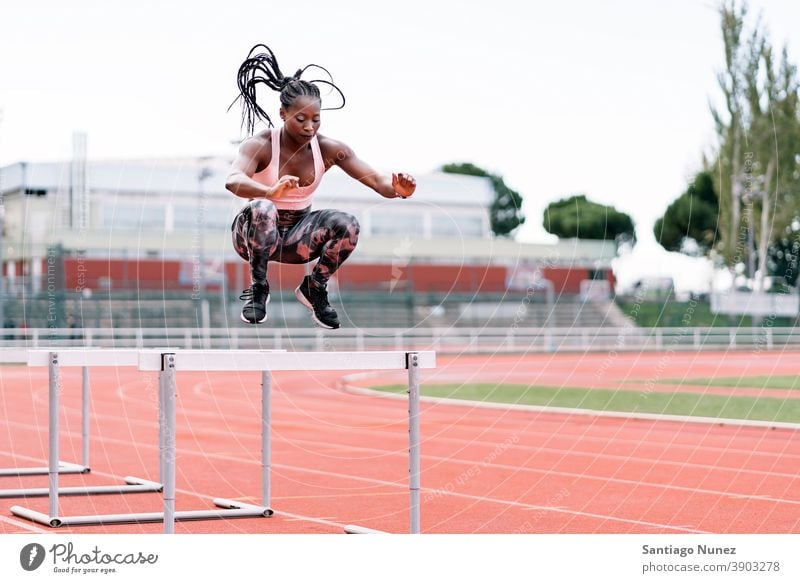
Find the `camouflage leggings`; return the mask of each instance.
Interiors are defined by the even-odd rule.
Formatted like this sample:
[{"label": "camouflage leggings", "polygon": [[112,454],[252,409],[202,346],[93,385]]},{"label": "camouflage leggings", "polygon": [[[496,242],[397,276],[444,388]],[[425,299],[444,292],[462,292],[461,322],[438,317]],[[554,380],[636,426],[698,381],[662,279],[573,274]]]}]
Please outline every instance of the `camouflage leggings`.
[{"label": "camouflage leggings", "polygon": [[357,245],[360,227],[356,218],[351,214],[335,210],[325,209],[311,212],[309,208],[297,211],[287,210],[279,211],[271,201],[262,199],[252,201],[237,214],[232,225],[233,246],[238,254],[250,264],[251,274],[253,283],[266,281],[268,261],[292,264],[302,264],[320,258],[310,275],[317,284],[325,285],[330,277],[350,255]]}]

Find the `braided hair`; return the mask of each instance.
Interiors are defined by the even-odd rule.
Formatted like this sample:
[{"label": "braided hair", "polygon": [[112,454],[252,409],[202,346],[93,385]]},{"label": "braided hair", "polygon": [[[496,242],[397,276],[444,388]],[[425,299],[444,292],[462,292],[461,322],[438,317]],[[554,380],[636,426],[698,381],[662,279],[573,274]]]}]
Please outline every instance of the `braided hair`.
[{"label": "braided hair", "polygon": [[[342,101],[338,107],[322,109],[340,109],[344,107],[345,99],[340,89],[335,85],[329,72],[323,67],[313,64],[297,70],[292,76],[283,76],[273,51],[264,44],[257,44],[250,51],[248,56],[239,68],[237,78],[239,94],[228,109],[238,101],[242,100],[242,127],[252,134],[258,120],[266,121],[270,128],[274,125],[266,111],[258,105],[256,98],[256,88],[261,82],[274,91],[279,91],[281,105],[288,110],[298,97],[307,96],[321,101],[319,87],[314,83],[323,83],[332,87],[340,94]],[[330,81],[319,79],[307,81],[300,78],[305,71],[313,67],[323,70],[330,77]],[[262,48],[263,52],[255,52]]]}]

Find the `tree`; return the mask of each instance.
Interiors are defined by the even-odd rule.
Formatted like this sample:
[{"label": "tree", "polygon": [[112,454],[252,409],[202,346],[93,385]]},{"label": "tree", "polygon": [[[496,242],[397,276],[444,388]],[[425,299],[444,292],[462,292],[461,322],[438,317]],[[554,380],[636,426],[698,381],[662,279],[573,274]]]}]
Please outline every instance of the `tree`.
[{"label": "tree", "polygon": [[[734,0],[725,0],[720,7],[721,28],[725,53],[725,68],[717,76],[725,104],[723,109],[712,108],[719,143],[713,164],[715,181],[719,198],[719,234],[714,251],[723,257],[730,268],[745,261],[753,250],[746,247],[751,229],[758,252],[758,265],[768,268],[772,262],[767,257],[771,245],[779,242],[794,219],[800,198],[800,162],[796,155],[800,146],[800,117],[798,113],[798,91],[797,68],[790,63],[786,47],[781,53],[779,63],[760,20],[749,28],[747,3]],[[760,269],[760,276],[765,275],[766,269]]]},{"label": "tree", "polygon": [[680,252],[686,249],[687,240],[695,241],[696,248],[704,254],[712,249],[718,238],[718,215],[719,211],[718,196],[714,188],[712,175],[708,172],[699,172],[685,192],[669,206],[662,217],[657,220],[654,226],[654,234],[656,239],[666,250]]},{"label": "tree", "polygon": [[506,185],[502,176],[493,174],[471,163],[456,163],[443,165],[441,169],[444,173],[461,174],[489,178],[495,194],[490,207],[490,222],[492,231],[495,236],[510,236],[512,232],[525,222],[525,218],[521,208],[523,199],[521,194]]},{"label": "tree", "polygon": [[618,240],[618,238],[635,239],[634,223],[630,216],[612,207],[589,201],[583,193],[550,203],[544,211],[543,223],[546,230],[550,233],[565,238],[577,238],[601,240]]}]

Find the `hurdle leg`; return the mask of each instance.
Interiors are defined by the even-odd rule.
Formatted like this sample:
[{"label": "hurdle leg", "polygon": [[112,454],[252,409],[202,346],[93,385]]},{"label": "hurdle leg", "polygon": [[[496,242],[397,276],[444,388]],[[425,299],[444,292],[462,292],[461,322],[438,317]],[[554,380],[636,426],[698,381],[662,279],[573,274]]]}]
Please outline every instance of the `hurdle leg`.
[{"label": "hurdle leg", "polygon": [[270,508],[271,470],[271,395],[272,375],[270,371],[262,371],[262,505],[266,508]]},{"label": "hurdle leg", "polygon": [[419,376],[419,354],[407,352],[409,397],[409,477],[410,499],[410,534],[420,534],[420,430],[419,417],[420,399]]},{"label": "hurdle leg", "polygon": [[[406,355],[406,367],[408,371],[408,390],[409,398],[408,402],[409,422],[409,460],[410,534],[420,534],[420,467],[420,427],[419,420],[420,398],[419,375],[419,353],[409,351]],[[344,532],[348,534],[381,534],[386,532],[357,525],[345,525]]]},{"label": "hurdle leg", "polygon": [[158,378],[158,417],[159,431],[158,435],[159,471],[159,476],[158,480],[162,485],[164,482],[164,470],[165,448],[164,437],[165,433],[164,422],[165,424],[164,407],[164,375],[159,371]]},{"label": "hurdle leg", "polygon": [[85,366],[82,369],[82,431],[83,447],[82,454],[84,468],[89,471],[89,402],[90,398],[89,371],[89,367]]},{"label": "hurdle leg", "polygon": [[60,382],[60,374],[58,362],[58,353],[50,353],[48,366],[49,380],[49,449],[48,453],[49,479],[49,516],[57,519],[59,506],[58,499],[59,459],[59,399],[61,387]]},{"label": "hurdle leg", "polygon": [[162,354],[162,370],[163,380],[160,384],[163,388],[163,401],[164,407],[162,413],[164,419],[163,444],[162,442],[164,473],[163,477],[164,509],[163,517],[164,525],[164,534],[174,533],[175,513],[176,465],[176,395],[177,389],[176,385],[175,354]]}]

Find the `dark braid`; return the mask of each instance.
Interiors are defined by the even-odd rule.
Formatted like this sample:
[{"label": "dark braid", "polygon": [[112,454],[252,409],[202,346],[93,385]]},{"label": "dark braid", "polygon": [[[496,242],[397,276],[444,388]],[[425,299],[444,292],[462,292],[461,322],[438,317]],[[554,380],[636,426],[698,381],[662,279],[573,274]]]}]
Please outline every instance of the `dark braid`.
[{"label": "dark braid", "polygon": [[[311,64],[302,69],[298,69],[293,76],[284,76],[271,49],[263,44],[258,44],[251,49],[247,57],[238,70],[237,82],[239,94],[229,108],[238,100],[242,100],[242,127],[246,127],[249,134],[253,133],[256,123],[260,120],[265,121],[273,128],[273,123],[265,110],[258,105],[256,97],[257,84],[262,83],[274,90],[280,92],[280,103],[287,110],[299,96],[308,96],[321,101],[320,90],[314,83],[324,83],[334,88],[342,98],[342,103],[338,107],[325,109],[340,109],[344,107],[345,99],[343,93],[333,82],[329,72],[323,67]],[[326,72],[331,79],[330,81],[317,79],[309,81],[299,79],[309,67],[316,67]],[[266,51],[254,54],[260,47]]]}]

